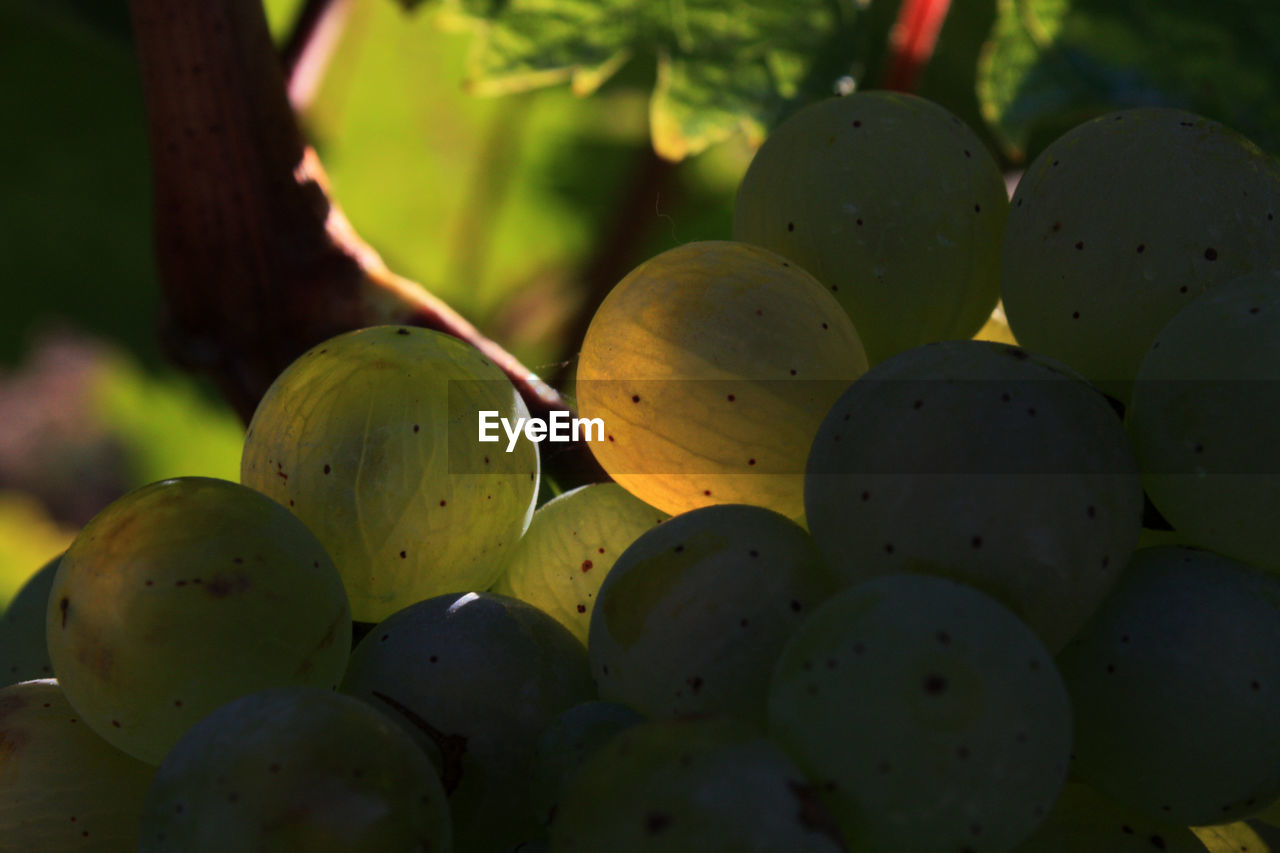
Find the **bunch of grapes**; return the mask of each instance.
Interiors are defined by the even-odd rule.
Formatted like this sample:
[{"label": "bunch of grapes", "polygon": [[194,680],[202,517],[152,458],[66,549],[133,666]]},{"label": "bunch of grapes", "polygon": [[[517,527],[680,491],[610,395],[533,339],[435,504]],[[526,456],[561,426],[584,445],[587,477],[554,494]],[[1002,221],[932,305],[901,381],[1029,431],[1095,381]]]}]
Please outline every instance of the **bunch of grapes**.
[{"label": "bunch of grapes", "polygon": [[[574,387],[584,439],[612,481],[569,490],[539,507],[539,436],[515,387],[480,352],[421,328],[378,327],[341,335],[306,352],[271,386],[248,429],[239,484],[191,477],[157,483],[120,498],[86,526],[65,555],[34,575],[0,623],[0,850],[201,851],[847,851],[943,853],[1243,849],[1259,843],[1280,810],[1280,465],[1272,433],[1280,408],[1280,169],[1246,140],[1209,120],[1171,109],[1132,109],[1088,121],[1045,149],[1009,201],[998,169],[974,133],[940,107],[911,96],[869,92],[812,105],[783,124],[758,152],[739,190],[733,239],[683,244],[640,264],[602,303],[585,338]],[[974,337],[1004,317],[1009,318],[997,341]]]}]

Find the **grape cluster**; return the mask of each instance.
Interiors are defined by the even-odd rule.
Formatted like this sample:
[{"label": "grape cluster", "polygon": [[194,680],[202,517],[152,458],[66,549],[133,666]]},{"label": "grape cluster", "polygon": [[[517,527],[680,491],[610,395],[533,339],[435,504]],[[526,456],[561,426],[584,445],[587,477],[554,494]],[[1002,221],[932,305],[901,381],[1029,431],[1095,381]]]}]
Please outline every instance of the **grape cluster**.
[{"label": "grape cluster", "polygon": [[506,376],[468,344],[421,328],[377,327],[338,336],[302,355],[268,390],[247,432],[240,483],[182,477],[130,492],[89,522],[65,555],[33,576],[0,625],[0,850],[289,851],[862,851],[974,853],[1244,849],[1280,814],[1280,465],[1273,434],[1280,403],[1280,168],[1245,140],[1207,119],[1170,109],[1129,109],[1085,123],[1045,149],[1008,200],[999,171],[973,132],[940,107],[910,96],[867,92],[812,105],[783,124],[760,149],[739,190],[733,239],[680,245],[638,266],[602,303],[585,338],[574,390],[590,448],[614,482],[581,486],[539,506],[540,450],[530,430],[484,442],[483,420],[523,423],[530,414]]}]

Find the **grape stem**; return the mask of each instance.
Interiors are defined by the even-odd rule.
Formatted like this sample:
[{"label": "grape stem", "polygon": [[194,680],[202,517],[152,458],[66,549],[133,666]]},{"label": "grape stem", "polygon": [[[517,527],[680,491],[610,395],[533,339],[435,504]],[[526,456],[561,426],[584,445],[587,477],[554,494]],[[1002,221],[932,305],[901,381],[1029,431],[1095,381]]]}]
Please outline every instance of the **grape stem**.
[{"label": "grape stem", "polygon": [[461,760],[466,751],[467,737],[460,735],[446,735],[427,721],[413,710],[397,700],[378,691],[371,691],[372,695],[389,706],[433,741],[440,753],[442,762],[441,779],[446,794],[452,794],[459,784],[462,774]]},{"label": "grape stem", "polygon": [[[335,334],[382,323],[412,324],[451,334],[477,347],[510,378],[535,417],[571,408],[557,391],[428,290],[392,272],[352,227],[332,197],[319,157],[304,141],[290,102],[285,67],[271,40],[261,0],[129,0],[144,88],[153,174],[155,254],[164,298],[160,321],[162,342],[171,358],[186,369],[210,374],[229,403],[247,421],[273,379],[305,350]],[[560,445],[546,463],[547,473],[565,485],[607,479],[584,444]],[[327,21],[346,7],[345,0],[316,5],[313,24],[301,23],[292,61],[295,82]]]}]

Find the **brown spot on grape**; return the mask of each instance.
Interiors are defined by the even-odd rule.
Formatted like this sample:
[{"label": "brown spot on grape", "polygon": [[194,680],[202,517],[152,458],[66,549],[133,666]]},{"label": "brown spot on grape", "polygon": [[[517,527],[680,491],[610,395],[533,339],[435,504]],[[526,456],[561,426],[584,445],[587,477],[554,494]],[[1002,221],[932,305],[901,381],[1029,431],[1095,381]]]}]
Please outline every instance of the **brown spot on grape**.
[{"label": "brown spot on grape", "polygon": [[331,473],[331,467],[328,463],[323,466],[323,472],[326,476]]},{"label": "brown spot on grape", "polygon": [[441,499],[439,502],[439,506],[443,507],[448,505],[447,504],[447,500]]},{"label": "brown spot on grape", "polygon": [[407,553],[404,549],[399,552],[399,556],[402,560],[407,558]]},{"label": "brown spot on grape", "polygon": [[421,427],[417,424],[413,424],[412,430],[415,434],[419,432]]},{"label": "brown spot on grape", "polygon": [[923,680],[923,688],[925,692],[931,695],[940,695],[946,692],[948,685],[946,678],[937,674],[930,674]]},{"label": "brown spot on grape", "polygon": [[758,550],[752,549],[749,552],[749,556],[753,558],[758,558],[759,554]]},{"label": "brown spot on grape", "polygon": [[981,209],[980,205],[975,203],[973,207],[975,213],[980,213]]},{"label": "brown spot on grape", "polygon": [[1140,254],[1145,251],[1145,244],[1139,244],[1136,248],[1136,252]]},{"label": "brown spot on grape", "polygon": [[787,226],[787,228],[788,232],[792,232],[796,229],[795,228],[794,222],[789,222]]},{"label": "brown spot on grape", "polygon": [[735,402],[736,398],[734,394],[730,394],[728,395],[727,396],[727,401],[730,402]]},{"label": "brown spot on grape", "polygon": [[1179,288],[1179,293],[1184,294],[1188,292],[1188,286],[1184,285]]},{"label": "brown spot on grape", "polygon": [[1218,257],[1218,254],[1215,248],[1211,247],[1205,248],[1204,255],[1205,259],[1209,261],[1216,261]]},{"label": "brown spot on grape", "polygon": [[1075,319],[1079,319],[1080,315],[1079,311],[1074,311],[1072,314],[1072,318]]},{"label": "brown spot on grape", "polygon": [[[1157,834],[1150,836],[1149,840],[1151,844],[1155,849],[1162,850],[1168,849],[1163,837]],[[1242,846],[1241,850],[1246,850],[1248,849]]]},{"label": "brown spot on grape", "polygon": [[750,467],[756,465],[756,459],[752,458],[750,459],[749,459],[747,463]]},{"label": "brown spot on grape", "polygon": [[121,723],[117,720],[112,719],[114,720],[111,721],[112,726],[116,728],[120,728],[122,727]]},{"label": "brown spot on grape", "polygon": [[710,490],[704,490],[703,495],[704,493],[704,496],[710,497],[712,493]]},{"label": "brown spot on grape", "polygon": [[950,642],[950,636],[946,631],[940,630],[935,635],[938,642],[943,645],[948,645]]},{"label": "brown spot on grape", "polygon": [[983,541],[981,536],[974,536],[971,540],[971,547],[974,549],[979,549],[982,547]]},{"label": "brown spot on grape", "polygon": [[216,574],[203,588],[208,595],[216,599],[222,599],[234,594],[241,593],[249,589],[251,585],[249,578],[242,573],[229,574]]},{"label": "brown spot on grape", "polygon": [[640,398],[638,394],[633,394],[631,400],[632,398],[632,402],[637,404],[640,402]]},{"label": "brown spot on grape", "polygon": [[1074,244],[1074,248],[1079,251],[1084,249],[1084,241],[1078,241]]},{"label": "brown spot on grape", "polygon": [[667,829],[671,825],[671,820],[670,816],[659,812],[650,812],[645,819],[645,832],[649,835],[658,835]]},{"label": "brown spot on grape", "polygon": [[856,128],[860,128],[862,126],[862,122],[859,120],[853,120],[852,125],[852,127]]},{"label": "brown spot on grape", "polygon": [[695,694],[699,693],[703,683],[703,679],[699,676],[695,676],[687,680],[687,683]]},{"label": "brown spot on grape", "polygon": [[581,565],[581,570],[584,574],[589,571],[593,568],[593,562],[589,559],[583,561]]},{"label": "brown spot on grape", "polygon": [[586,606],[583,604],[578,604],[576,609],[579,614],[586,614]]},{"label": "brown spot on grape", "polygon": [[400,335],[405,336],[409,335],[409,330],[402,328],[397,329],[397,334]]},{"label": "brown spot on grape", "polygon": [[69,598],[65,596],[60,599],[59,605],[61,617],[61,627],[65,630],[69,611]]},{"label": "brown spot on grape", "polygon": [[804,608],[801,602],[797,600],[792,600],[790,603],[790,607],[793,612],[799,612]]},{"label": "brown spot on grape", "polygon": [[893,543],[885,543],[884,549],[887,554],[893,554],[895,549]]}]

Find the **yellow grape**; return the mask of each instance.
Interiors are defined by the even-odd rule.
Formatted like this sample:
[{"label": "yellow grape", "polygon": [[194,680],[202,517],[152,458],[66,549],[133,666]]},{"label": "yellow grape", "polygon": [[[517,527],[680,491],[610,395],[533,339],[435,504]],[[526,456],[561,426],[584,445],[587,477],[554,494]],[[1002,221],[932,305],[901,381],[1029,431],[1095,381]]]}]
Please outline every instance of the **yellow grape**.
[{"label": "yellow grape", "polygon": [[672,515],[711,504],[746,503],[767,507],[794,519],[803,513],[803,472],[808,449],[827,409],[868,366],[859,335],[839,304],[813,277],[779,255],[743,243],[714,241],[686,244],[661,254],[637,267],[615,287],[596,313],[584,341],[578,372],[577,394],[582,417],[602,419],[606,440],[591,443],[592,451],[611,477],[644,502]]}]

